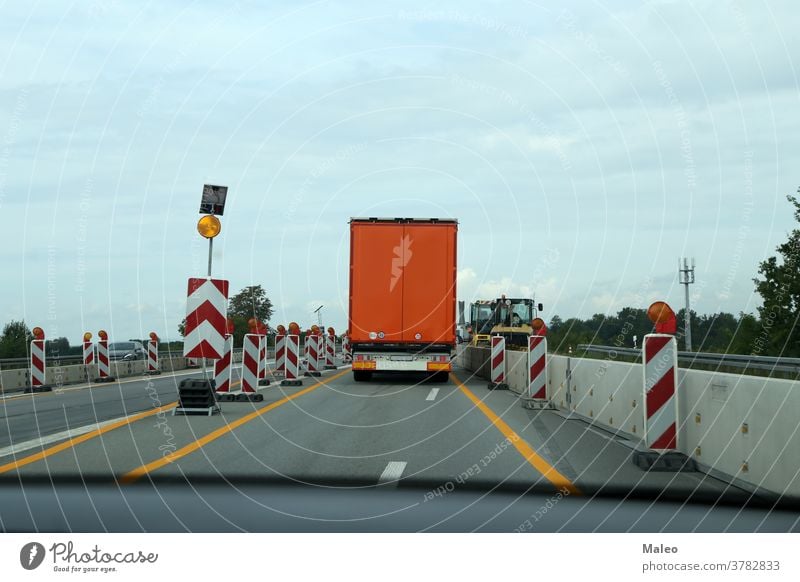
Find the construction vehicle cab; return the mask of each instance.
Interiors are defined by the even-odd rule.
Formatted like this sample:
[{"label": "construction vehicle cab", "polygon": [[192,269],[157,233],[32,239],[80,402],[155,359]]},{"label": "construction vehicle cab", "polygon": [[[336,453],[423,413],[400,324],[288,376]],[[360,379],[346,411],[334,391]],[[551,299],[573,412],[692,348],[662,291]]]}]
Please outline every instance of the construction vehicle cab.
[{"label": "construction vehicle cab", "polygon": [[538,312],[543,308],[541,304],[535,304],[533,299],[513,298],[502,297],[492,301],[476,301],[471,306],[471,315],[470,322],[472,329],[472,342],[473,346],[489,347],[492,335],[499,335],[505,337],[507,349],[526,349],[528,337],[535,332],[530,323],[538,316]]},{"label": "construction vehicle cab", "polygon": [[471,304],[470,309],[469,331],[471,335],[471,345],[487,347],[489,346],[491,330],[494,325],[494,319],[495,301],[488,301],[480,300]]}]

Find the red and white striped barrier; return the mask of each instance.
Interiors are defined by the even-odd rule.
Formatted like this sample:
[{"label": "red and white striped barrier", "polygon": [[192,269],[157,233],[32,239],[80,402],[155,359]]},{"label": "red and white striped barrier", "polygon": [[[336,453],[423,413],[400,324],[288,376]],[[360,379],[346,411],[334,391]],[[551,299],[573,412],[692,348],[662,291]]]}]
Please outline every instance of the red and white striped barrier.
[{"label": "red and white striped barrier", "polygon": [[347,363],[352,362],[352,354],[349,336],[344,336],[342,339],[342,354],[343,360]]},{"label": "red and white striped barrier", "polygon": [[242,366],[241,389],[242,393],[254,393],[258,386],[260,367],[261,341],[262,336],[258,334],[245,334],[243,341],[243,355]]},{"label": "red and white striped barrier", "polygon": [[46,368],[45,343],[45,339],[35,339],[31,342],[30,383],[31,387],[34,391],[42,389],[46,383]]},{"label": "red and white striped barrier", "polygon": [[147,357],[147,374],[160,374],[158,350],[158,342],[154,340],[150,340],[146,343],[148,344]]},{"label": "red and white striped barrier", "polygon": [[263,385],[267,385],[270,383],[267,379],[267,336],[259,333],[260,339],[259,362],[259,373],[258,375],[259,383]]},{"label": "red and white striped barrier", "polygon": [[184,347],[184,356],[188,358],[203,358],[220,359],[223,354],[227,325],[228,280],[205,278],[190,278],[188,282],[187,303],[187,313],[185,326]]},{"label": "red and white striped barrier", "polygon": [[321,336],[315,335],[310,335],[306,337],[306,376],[321,376],[320,369],[323,362],[320,352]]},{"label": "red and white striped barrier", "polygon": [[646,334],[642,345],[643,353],[645,416],[645,445],[654,450],[673,450],[678,448],[677,416],[678,412],[677,377],[677,345],[674,336],[665,334]]},{"label": "red and white striped barrier", "polygon": [[276,373],[281,374],[285,374],[286,360],[286,335],[280,334],[282,335],[276,335],[275,340]]},{"label": "red and white striped barrier", "polygon": [[335,336],[331,335],[326,335],[328,336],[324,336],[325,344],[325,369],[336,369],[335,360]]},{"label": "red and white striped barrier", "polygon": [[547,343],[546,337],[542,336],[531,335],[528,339],[527,368],[528,368],[528,388],[525,395],[528,399],[545,402],[547,398],[546,394],[547,380],[547,370],[546,365]]},{"label": "red and white striped barrier", "polygon": [[490,378],[489,389],[495,389],[497,388],[504,389],[508,388],[505,377],[505,338],[501,336],[496,335],[491,337]]},{"label": "red and white striped barrier", "polygon": [[108,349],[108,339],[100,339],[97,343],[97,353],[98,375],[100,380],[105,380],[110,378],[110,369]]},{"label": "red and white striped barrier", "polygon": [[300,339],[298,335],[291,334],[286,336],[285,378],[280,384],[284,386],[293,386],[302,385],[302,381],[299,377],[300,373],[300,356],[299,351]]},{"label": "red and white striped barrier", "polygon": [[221,358],[215,361],[214,371],[215,391],[219,393],[226,393],[230,392],[231,385],[232,363],[233,336],[228,335],[225,340],[224,350]]},{"label": "red and white striped barrier", "polygon": [[83,357],[83,362],[84,366],[90,366],[94,364],[94,347],[93,342],[89,341],[83,341],[83,351],[82,349]]}]

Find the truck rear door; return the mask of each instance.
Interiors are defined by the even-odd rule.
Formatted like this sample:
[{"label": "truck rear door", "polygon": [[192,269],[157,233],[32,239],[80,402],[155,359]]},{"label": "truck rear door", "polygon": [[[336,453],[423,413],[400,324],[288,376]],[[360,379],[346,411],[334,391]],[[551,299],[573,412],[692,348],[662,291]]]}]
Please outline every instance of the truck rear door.
[{"label": "truck rear door", "polygon": [[404,250],[402,271],[403,295],[403,326],[402,341],[416,343],[451,343],[455,341],[456,261],[456,225],[452,223],[406,223],[403,235],[403,246]]},{"label": "truck rear door", "polygon": [[[350,290],[351,342],[396,342],[402,340],[403,296],[403,286],[396,274],[403,259],[403,251],[402,244],[404,232],[404,224],[357,222],[352,222],[351,227],[351,286]],[[371,332],[384,334],[383,338],[369,338]]]}]

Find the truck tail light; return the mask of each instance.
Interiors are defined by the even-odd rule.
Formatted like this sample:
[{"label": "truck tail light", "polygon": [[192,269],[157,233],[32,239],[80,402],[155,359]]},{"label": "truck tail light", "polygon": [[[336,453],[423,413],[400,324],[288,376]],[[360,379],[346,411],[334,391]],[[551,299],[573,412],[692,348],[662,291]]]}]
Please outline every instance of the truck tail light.
[{"label": "truck tail light", "polygon": [[376,361],[372,360],[368,360],[360,359],[362,360],[353,361],[352,368],[354,370],[376,370]]},{"label": "truck tail light", "polygon": [[427,371],[451,371],[451,364],[448,362],[439,362],[429,361],[427,364]]}]

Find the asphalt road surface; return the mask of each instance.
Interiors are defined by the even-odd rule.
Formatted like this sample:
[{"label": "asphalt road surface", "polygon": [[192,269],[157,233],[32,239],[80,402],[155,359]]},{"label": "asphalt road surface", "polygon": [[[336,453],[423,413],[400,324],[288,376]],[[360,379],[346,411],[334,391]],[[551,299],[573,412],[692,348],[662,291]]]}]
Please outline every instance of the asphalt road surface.
[{"label": "asphalt road surface", "polygon": [[172,416],[170,408],[176,401],[179,380],[200,375],[197,371],[90,386],[69,387],[58,393],[6,397],[0,403],[0,475],[67,477],[112,476],[125,484],[162,477],[284,478],[303,483],[324,483],[343,479],[392,486],[407,480],[434,484],[428,495],[438,496],[460,486],[478,483],[543,489],[578,494],[610,487],[627,491],[680,490],[715,495],[733,491],[729,485],[701,473],[645,472],[631,462],[631,446],[623,440],[556,411],[535,411],[522,408],[514,392],[487,390],[486,383],[457,368],[447,383],[435,384],[413,376],[377,376],[368,383],[354,383],[348,367],[325,372],[321,378],[305,378],[301,387],[282,387],[276,383],[260,389],[264,402],[222,402],[222,413],[211,416]]}]

